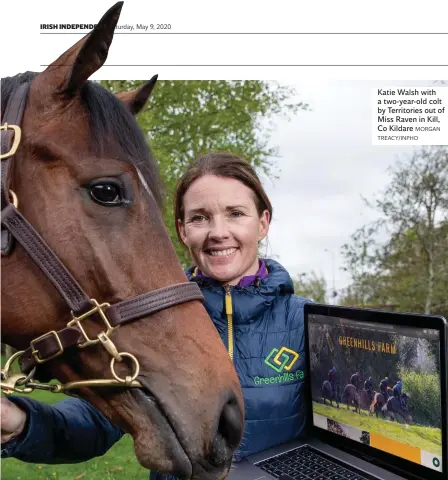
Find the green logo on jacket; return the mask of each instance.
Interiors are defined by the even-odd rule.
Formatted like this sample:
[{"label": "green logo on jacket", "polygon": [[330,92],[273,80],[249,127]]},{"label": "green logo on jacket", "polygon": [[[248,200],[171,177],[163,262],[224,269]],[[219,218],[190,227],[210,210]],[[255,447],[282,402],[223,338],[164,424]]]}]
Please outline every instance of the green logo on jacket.
[{"label": "green logo on jacket", "polygon": [[281,347],[281,349],[275,348],[271,351],[263,362],[280,375],[268,377],[263,377],[255,376],[254,381],[255,385],[272,384],[276,384],[295,381],[293,380],[303,380],[304,376],[304,372],[302,370],[298,370],[292,373],[290,371],[299,358],[299,354],[296,352],[286,347]]},{"label": "green logo on jacket", "polygon": [[283,370],[290,371],[292,367],[299,357],[298,353],[292,350],[285,347],[282,347],[280,350],[276,348],[272,349],[268,356],[264,361],[268,366],[280,374]]}]

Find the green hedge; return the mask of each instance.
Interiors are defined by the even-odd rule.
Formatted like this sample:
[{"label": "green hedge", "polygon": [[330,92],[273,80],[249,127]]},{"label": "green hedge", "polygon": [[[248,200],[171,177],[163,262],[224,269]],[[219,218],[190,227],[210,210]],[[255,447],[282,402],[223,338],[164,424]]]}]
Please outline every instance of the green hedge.
[{"label": "green hedge", "polygon": [[403,369],[400,373],[403,386],[403,392],[409,394],[409,409],[413,418],[413,422],[424,426],[441,427],[440,378],[437,374],[423,374]]}]

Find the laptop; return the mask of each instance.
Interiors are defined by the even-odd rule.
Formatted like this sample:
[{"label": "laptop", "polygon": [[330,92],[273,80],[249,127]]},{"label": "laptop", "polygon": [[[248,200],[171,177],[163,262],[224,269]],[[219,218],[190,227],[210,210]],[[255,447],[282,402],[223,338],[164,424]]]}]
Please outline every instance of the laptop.
[{"label": "laptop", "polygon": [[[305,309],[306,400],[308,409],[306,433],[301,438],[253,455],[234,465],[228,479],[233,480],[424,480],[446,480],[448,475],[447,408],[447,321],[442,317],[313,304],[306,304]],[[401,379],[401,393],[398,384]]]}]

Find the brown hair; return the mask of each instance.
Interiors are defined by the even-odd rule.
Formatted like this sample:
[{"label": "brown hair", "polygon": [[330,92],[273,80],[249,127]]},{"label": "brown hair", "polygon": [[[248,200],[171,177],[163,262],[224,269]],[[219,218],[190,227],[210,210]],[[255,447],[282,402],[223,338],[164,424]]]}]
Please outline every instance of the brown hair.
[{"label": "brown hair", "polygon": [[268,210],[271,222],[273,209],[270,201],[253,167],[244,159],[228,152],[212,152],[200,156],[189,166],[180,179],[177,184],[174,199],[174,212],[176,229],[179,240],[183,243],[180,234],[177,220],[184,221],[183,197],[193,182],[199,178],[206,175],[213,175],[228,178],[236,179],[245,185],[253,191],[255,204],[260,217],[264,210]]}]

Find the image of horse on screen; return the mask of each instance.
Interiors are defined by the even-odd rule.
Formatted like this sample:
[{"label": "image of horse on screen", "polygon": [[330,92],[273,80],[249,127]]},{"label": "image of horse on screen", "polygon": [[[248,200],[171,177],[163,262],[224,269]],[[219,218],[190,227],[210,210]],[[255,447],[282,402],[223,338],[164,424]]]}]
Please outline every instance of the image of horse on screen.
[{"label": "image of horse on screen", "polygon": [[378,324],[364,324],[343,319],[325,317],[325,321],[309,321],[311,383],[313,403],[313,413],[326,421],[326,429],[382,450],[422,464],[437,467],[441,463],[442,447],[441,424],[442,420],[439,346],[438,332],[429,330],[407,329]]}]

